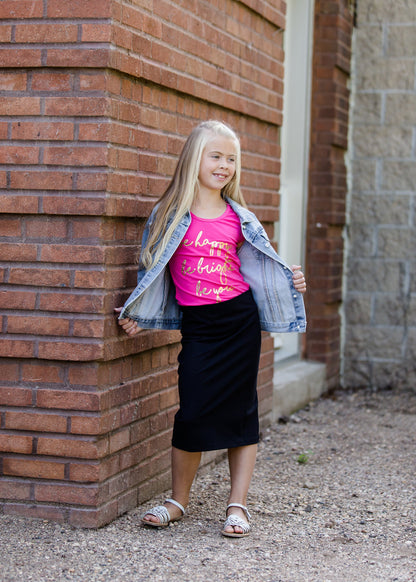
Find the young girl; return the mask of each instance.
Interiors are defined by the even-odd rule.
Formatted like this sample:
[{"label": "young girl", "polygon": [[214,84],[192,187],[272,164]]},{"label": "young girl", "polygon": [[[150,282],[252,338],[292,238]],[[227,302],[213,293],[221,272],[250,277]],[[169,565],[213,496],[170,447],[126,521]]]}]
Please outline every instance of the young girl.
[{"label": "young girl", "polygon": [[143,328],[182,329],[182,349],[178,358],[180,408],[175,417],[172,444],[172,498],[147,512],[141,519],[146,526],[164,527],[184,516],[192,483],[199,465],[202,451],[228,449],[231,487],[222,535],[233,537],[247,536],[250,530],[246,500],[255,462],[259,431],[256,385],[261,343],[261,330],[283,332],[304,331],[306,326],[302,295],[306,289],[305,278],[297,265],[289,269],[274,251],[261,224],[247,208],[240,190],[240,144],[236,135],[226,124],[208,120],[196,127],[186,141],[170,184],[150,216],[143,235],[137,287],[119,312],[119,323],[128,335],[133,336]]}]

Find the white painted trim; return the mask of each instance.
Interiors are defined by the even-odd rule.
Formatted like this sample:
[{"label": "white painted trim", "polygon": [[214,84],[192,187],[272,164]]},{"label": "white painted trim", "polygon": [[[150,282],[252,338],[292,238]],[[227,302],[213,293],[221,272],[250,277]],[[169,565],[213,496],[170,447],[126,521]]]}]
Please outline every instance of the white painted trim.
[{"label": "white painted trim", "polygon": [[[289,0],[287,4],[286,26],[284,42],[285,60],[283,123],[281,136],[282,158],[280,220],[276,230],[280,255],[290,264],[303,264],[305,255],[306,214],[307,206],[310,134],[310,116],[314,15],[314,0]],[[299,349],[299,339],[297,335],[292,334],[280,340],[281,348],[276,341],[280,339],[275,337],[276,358],[279,360],[298,355]]]}]

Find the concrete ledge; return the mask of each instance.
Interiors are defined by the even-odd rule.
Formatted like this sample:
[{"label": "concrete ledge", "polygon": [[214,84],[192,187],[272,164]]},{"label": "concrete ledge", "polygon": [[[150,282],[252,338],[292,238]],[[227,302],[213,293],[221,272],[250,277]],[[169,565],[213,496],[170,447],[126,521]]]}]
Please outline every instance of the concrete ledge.
[{"label": "concrete ledge", "polygon": [[298,361],[282,365],[277,365],[275,368],[273,388],[273,399],[272,422],[276,422],[282,415],[289,415],[309,403],[309,402],[318,398],[326,391],[326,373],[325,364],[314,362],[302,361]]}]

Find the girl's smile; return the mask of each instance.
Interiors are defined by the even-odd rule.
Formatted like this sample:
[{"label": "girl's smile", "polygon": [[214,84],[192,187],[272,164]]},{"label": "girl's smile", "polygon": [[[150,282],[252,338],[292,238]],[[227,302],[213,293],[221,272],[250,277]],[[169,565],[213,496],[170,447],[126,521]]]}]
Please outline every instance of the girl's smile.
[{"label": "girl's smile", "polygon": [[219,179],[220,180],[225,180],[227,179],[229,175],[227,174],[214,173],[213,175]]}]

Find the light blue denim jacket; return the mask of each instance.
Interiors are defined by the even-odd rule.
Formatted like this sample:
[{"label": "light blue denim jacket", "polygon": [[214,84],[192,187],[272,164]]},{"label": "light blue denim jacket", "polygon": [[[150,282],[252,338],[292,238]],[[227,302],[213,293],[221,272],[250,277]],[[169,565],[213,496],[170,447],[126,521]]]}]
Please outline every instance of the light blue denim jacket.
[{"label": "light blue denim jacket", "polygon": [[[245,241],[238,251],[238,256],[241,262],[240,272],[251,289],[259,311],[261,328],[265,331],[278,332],[304,332],[306,328],[305,310],[302,295],[294,288],[291,270],[274,250],[263,227],[254,214],[227,197],[227,201],[239,217]],[[139,269],[137,286],[126,302],[120,314],[120,319],[128,317],[135,320],[141,328],[180,329],[182,313],[175,297],[175,288],[169,271],[168,262],[180,244],[191,222],[191,216],[188,212],[179,223],[158,262],[150,270]],[[146,244],[149,232],[149,226],[154,218],[154,209],[143,232],[142,250]]]}]

